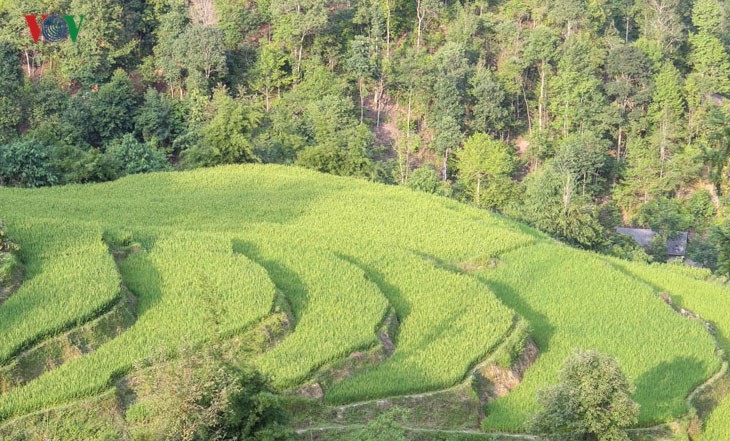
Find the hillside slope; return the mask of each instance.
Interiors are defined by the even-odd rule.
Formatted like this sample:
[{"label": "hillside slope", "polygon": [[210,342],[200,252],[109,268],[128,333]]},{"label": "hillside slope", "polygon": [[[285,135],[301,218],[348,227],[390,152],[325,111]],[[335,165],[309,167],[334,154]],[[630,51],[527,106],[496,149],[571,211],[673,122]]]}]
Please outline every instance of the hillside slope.
[{"label": "hillside slope", "polygon": [[[211,338],[241,333],[274,310],[276,291],[284,295],[293,309],[294,331],[254,362],[283,388],[297,387],[320,368],[378,344],[376,330],[390,310],[400,322],[389,358],[324,387],[325,403],[344,403],[436,390],[456,384],[507,337],[517,316],[528,321],[541,355],[514,392],[488,405],[483,429],[519,431],[535,405],[535,391],[555,381],[560,362],[575,348],[596,348],[615,356],[636,385],[642,424],[672,420],[687,411],[684,401],[689,392],[719,369],[714,342],[701,324],[674,313],[656,294],[681,285],[657,286],[644,277],[592,253],[571,249],[525,226],[451,200],[398,188],[278,166],[230,166],[179,173],[140,174],[109,183],[28,190],[0,188],[0,214],[24,251],[22,257],[33,271],[18,292],[0,307],[0,318],[12,312],[15,321],[0,321],[0,335],[14,336],[0,345],[3,365],[31,345],[88,321],[119,294],[113,285],[120,282],[139,298],[136,323],[97,350],[50,370],[26,385],[14,387],[0,395],[0,421],[104,392],[135,363],[150,358],[159,347],[172,352],[188,343],[201,344]],[[109,255],[119,239],[140,244],[140,249],[113,269]],[[66,300],[78,306],[49,322],[42,320]],[[75,263],[70,269],[42,260],[65,258]],[[97,274],[98,289],[88,284],[86,272]],[[18,328],[14,323],[37,323],[32,329]],[[697,281],[699,291],[711,285]]]}]

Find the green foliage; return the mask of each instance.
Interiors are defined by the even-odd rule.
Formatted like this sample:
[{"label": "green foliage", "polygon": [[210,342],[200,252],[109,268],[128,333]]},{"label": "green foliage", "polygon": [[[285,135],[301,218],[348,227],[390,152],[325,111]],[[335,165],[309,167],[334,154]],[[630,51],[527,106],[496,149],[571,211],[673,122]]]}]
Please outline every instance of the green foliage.
[{"label": "green foliage", "polygon": [[516,165],[516,160],[512,148],[504,143],[492,139],[484,133],[475,133],[465,141],[462,149],[457,152],[459,173],[459,178],[470,186],[473,199],[477,206],[482,205],[482,191],[483,187],[491,189],[493,194],[487,194],[487,207],[499,206],[500,190],[509,190],[496,184],[500,179],[509,178]]},{"label": "green foliage", "polygon": [[0,185],[28,187],[37,187],[55,184],[58,179],[50,164],[50,150],[48,146],[38,144],[31,140],[23,140],[0,146]]},{"label": "green foliage", "polygon": [[214,92],[211,104],[212,119],[200,129],[201,140],[199,144],[184,152],[186,162],[191,165],[200,166],[253,162],[257,159],[254,155],[251,134],[258,123],[261,115],[256,106],[230,96],[226,88],[217,88]]},{"label": "green foliage", "polygon": [[440,192],[442,188],[442,184],[439,178],[437,170],[432,166],[428,165],[415,169],[411,174],[407,183],[407,186],[412,189],[429,193],[436,194]]},{"label": "green foliage", "polygon": [[134,434],[136,439],[201,440],[205,439],[266,440],[276,441],[290,439],[290,434],[285,425],[287,420],[279,399],[264,376],[253,368],[246,366],[240,367],[223,358],[220,348],[212,347],[195,354],[188,350],[175,360],[157,360],[156,366],[149,368],[138,367],[131,376],[136,396],[135,404],[126,411],[126,418],[135,424]]},{"label": "green foliage", "polygon": [[713,230],[712,237],[714,243],[717,248],[717,272],[722,275],[730,276],[730,226],[727,222]]},{"label": "green foliage", "polygon": [[184,127],[183,115],[181,115],[175,103],[164,95],[150,88],[145,94],[144,98],[144,102],[135,118],[135,131],[147,142],[155,144],[169,149],[173,142],[181,133]]},{"label": "green foliage", "polygon": [[130,133],[113,142],[107,146],[106,153],[119,171],[120,176],[131,174],[142,173],[165,170],[170,167],[164,154],[156,150],[147,143],[140,143]]},{"label": "green foliage", "polygon": [[22,83],[22,73],[17,63],[17,47],[7,42],[0,41],[0,143],[7,142],[16,136],[17,131],[17,127],[20,121],[21,111],[18,100]]},{"label": "green foliage", "polygon": [[397,409],[383,413],[369,423],[366,427],[356,434],[354,440],[359,441],[408,441],[407,432],[399,424],[399,420],[404,417],[404,412]]},{"label": "green foliage", "polygon": [[658,262],[667,262],[668,257],[667,250],[667,236],[664,234],[658,234],[651,239],[647,248],[647,253],[651,256],[653,261]]},{"label": "green foliage", "polygon": [[640,406],[630,398],[635,389],[623,372],[616,360],[609,356],[595,351],[576,351],[565,363],[559,374],[560,383],[539,393],[538,400],[543,407],[534,417],[530,424],[532,430],[558,439],[573,439],[605,441],[630,440],[623,429],[637,423]]},{"label": "green foliage", "polygon": [[694,227],[698,229],[702,229],[707,226],[716,215],[716,208],[713,201],[710,192],[704,189],[700,189],[692,193],[692,194],[684,203],[686,212]]},{"label": "green foliage", "polygon": [[557,170],[550,166],[545,167],[528,178],[526,186],[526,191],[523,205],[517,209],[518,214],[527,221],[543,231],[574,244],[587,248],[601,246],[604,241],[603,229],[598,219],[598,211],[585,196],[578,194],[579,187],[575,178],[572,174]]},{"label": "green foliage", "polygon": [[[134,115],[137,105],[137,99],[129,77],[123,70],[117,70],[109,83],[102,85],[92,102],[91,109],[93,117],[92,126],[94,131],[98,134],[99,140],[103,143],[122,136],[127,133],[131,132],[134,126]],[[89,125],[89,121],[83,121],[82,124]]]},{"label": "green foliage", "polygon": [[641,225],[657,231],[665,231],[669,236],[675,232],[685,231],[689,228],[691,220],[680,201],[664,198],[659,198],[648,203],[642,206],[638,214],[637,222]]}]

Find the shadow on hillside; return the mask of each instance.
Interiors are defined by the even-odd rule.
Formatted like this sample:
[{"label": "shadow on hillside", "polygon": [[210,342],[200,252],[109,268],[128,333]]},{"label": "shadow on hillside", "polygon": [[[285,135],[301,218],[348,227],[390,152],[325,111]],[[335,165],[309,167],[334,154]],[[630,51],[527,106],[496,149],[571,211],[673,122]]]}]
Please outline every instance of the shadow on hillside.
[{"label": "shadow on hillside", "polygon": [[365,263],[361,260],[353,256],[340,253],[334,253],[337,257],[359,268],[365,273],[366,277],[376,285],[381,293],[385,296],[389,303],[395,310],[398,320],[402,323],[405,318],[411,313],[411,305],[404,299],[400,290],[397,286],[387,281],[384,275],[373,267]]},{"label": "shadow on hillside", "polygon": [[272,259],[267,259],[261,252],[257,244],[239,239],[233,239],[232,244],[233,252],[244,255],[266,270],[270,279],[278,290],[282,292],[289,302],[292,308],[295,320],[292,324],[293,330],[301,318],[303,311],[306,310],[309,300],[308,292],[305,285],[296,273],[282,264],[282,263]]},{"label": "shadow on hillside", "polygon": [[493,280],[481,274],[474,277],[488,287],[500,301],[521,316],[527,320],[532,330],[531,334],[541,353],[548,352],[550,341],[555,331],[555,327],[551,324],[547,316],[534,310],[527,302],[522,299],[517,291],[511,286],[501,281]]},{"label": "shadow on hillside", "polygon": [[[636,392],[635,397],[644,397],[644,405],[653,410],[655,416],[662,417],[677,416],[687,410],[683,406],[681,410],[677,408],[677,400],[679,393],[683,397],[688,395],[691,391],[678,391],[676,384],[684,381],[688,378],[697,378],[696,386],[701,383],[704,376],[705,366],[698,360],[681,356],[669,362],[662,362],[643,374],[635,380]],[[647,406],[646,398],[651,400],[651,405]],[[683,399],[681,405],[685,405]]]}]

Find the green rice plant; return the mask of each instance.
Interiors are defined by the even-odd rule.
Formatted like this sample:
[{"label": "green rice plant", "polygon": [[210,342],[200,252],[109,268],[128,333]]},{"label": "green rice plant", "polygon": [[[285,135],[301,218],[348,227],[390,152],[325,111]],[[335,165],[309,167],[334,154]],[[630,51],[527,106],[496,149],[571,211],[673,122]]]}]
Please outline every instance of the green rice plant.
[{"label": "green rice plant", "polygon": [[362,270],[329,252],[310,247],[303,247],[289,241],[260,238],[255,242],[240,242],[236,248],[266,268],[275,284],[289,299],[296,318],[296,329],[283,342],[264,354],[256,363],[263,372],[270,374],[276,385],[286,387],[302,382],[313,371],[328,362],[347,356],[352,352],[373,346],[377,341],[375,331],[385,314],[388,303],[375,284],[369,281]]},{"label": "green rice plant", "polygon": [[5,363],[14,355],[35,343],[90,320],[107,309],[118,300],[120,279],[113,260],[101,239],[101,230],[98,226],[55,222],[37,222],[27,221],[21,224],[14,224],[11,232],[22,248],[22,258],[26,263],[26,280],[17,292],[0,306],[0,364]]},{"label": "green rice plant", "polygon": [[397,336],[395,352],[384,362],[330,387],[325,394],[326,401],[338,403],[386,397],[449,387],[462,380],[470,368],[495,348],[511,327],[514,313],[497,300],[488,288],[469,277],[438,268],[421,257],[396,247],[372,246],[361,250],[357,258],[391,300],[401,323]]},{"label": "green rice plant", "polygon": [[0,396],[0,420],[12,415],[18,415],[70,400],[99,393],[109,387],[114,378],[130,370],[134,364],[149,358],[161,351],[173,356],[179,347],[193,346],[239,331],[261,319],[271,311],[276,291],[264,269],[242,256],[234,254],[229,240],[210,234],[203,235],[184,232],[173,232],[156,240],[151,250],[130,255],[123,263],[120,269],[124,280],[130,290],[138,296],[138,320],[131,328],[96,351],[47,373],[26,385],[12,390]]},{"label": "green rice plant", "polygon": [[688,412],[683,398],[720,367],[714,352],[714,343],[702,324],[682,317],[662,302],[649,285],[619,270],[597,255],[556,244],[545,243],[502,255],[504,266],[478,271],[476,275],[496,293],[499,298],[528,320],[534,332],[533,337],[540,350],[539,358],[527,372],[522,383],[509,394],[492,402],[487,408],[487,416],[483,424],[485,430],[523,431],[525,421],[537,408],[536,391],[557,382],[557,373],[564,360],[575,349],[594,349],[613,355],[637,388],[634,398],[641,405],[640,424],[669,420]]}]

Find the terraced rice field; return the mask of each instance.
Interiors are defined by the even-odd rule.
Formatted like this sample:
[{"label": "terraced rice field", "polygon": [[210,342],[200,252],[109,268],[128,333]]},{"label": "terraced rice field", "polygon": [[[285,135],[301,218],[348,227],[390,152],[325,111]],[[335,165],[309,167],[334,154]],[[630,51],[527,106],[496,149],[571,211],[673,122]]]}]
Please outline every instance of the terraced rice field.
[{"label": "terraced rice field", "polygon": [[[325,366],[380,344],[376,332],[390,310],[399,321],[391,356],[324,387],[324,402],[338,404],[444,389],[463,381],[472,367],[491,353],[508,335],[517,316],[528,321],[541,354],[517,389],[487,406],[484,430],[520,431],[535,406],[535,391],[554,382],[562,361],[574,348],[595,348],[614,355],[637,386],[636,400],[641,404],[641,424],[667,421],[686,413],[685,396],[720,368],[713,340],[700,323],[679,316],[656,295],[666,290],[680,303],[717,323],[725,339],[727,290],[672,269],[639,266],[568,248],[533,230],[490,213],[435,196],[282,166],[232,166],[181,173],[161,173],[128,177],[112,183],[30,190],[0,189],[0,216],[20,246],[27,271],[23,285],[0,309],[0,364],[7,364],[23,350],[101,315],[118,300],[124,284],[138,299],[137,320],[130,328],[99,348],[0,395],[0,421],[105,392],[136,363],[152,358],[160,349],[173,355],[177,349],[240,333],[272,313],[278,291],[290,304],[294,319],[291,334],[253,361],[282,388],[296,388]],[[114,248],[131,242],[140,244],[128,257],[115,259]],[[720,408],[708,426],[708,434],[724,418]]]}]

